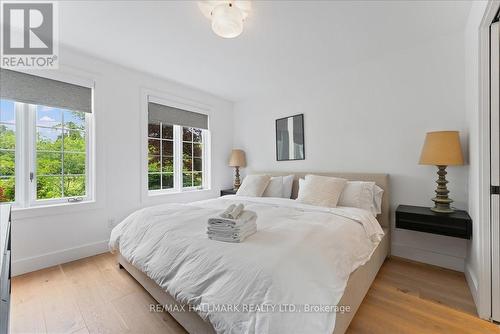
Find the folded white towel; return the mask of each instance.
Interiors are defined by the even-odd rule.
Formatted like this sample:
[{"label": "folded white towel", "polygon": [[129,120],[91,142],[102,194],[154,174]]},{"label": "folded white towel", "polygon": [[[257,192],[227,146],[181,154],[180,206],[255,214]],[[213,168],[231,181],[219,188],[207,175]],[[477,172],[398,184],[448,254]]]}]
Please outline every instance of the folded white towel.
[{"label": "folded white towel", "polygon": [[207,232],[208,238],[212,240],[214,240],[226,242],[231,242],[238,243],[242,242],[247,238],[257,232],[256,227],[255,225],[254,228],[246,231],[245,232],[235,233],[230,234],[224,233]]},{"label": "folded white towel", "polygon": [[255,220],[257,217],[256,213],[252,211],[246,210],[239,215],[237,219],[225,218],[219,217],[221,216],[214,217],[210,217],[208,220],[208,225],[211,226],[215,225],[222,226],[232,226],[234,227],[243,225],[244,223],[253,219]]},{"label": "folded white towel", "polygon": [[242,204],[237,204],[231,212],[229,213],[228,218],[235,219],[237,219],[243,211],[244,209],[244,205]]},{"label": "folded white towel", "polygon": [[[257,217],[256,212],[245,210],[238,214],[236,219],[226,218],[221,218],[222,214],[217,217],[212,217],[208,219],[207,235],[210,239],[227,242],[234,242],[238,243],[243,241],[249,236],[255,233],[257,229],[256,221]],[[237,204],[233,210],[239,210]],[[243,209],[243,205],[241,205],[240,209]],[[228,208],[224,213],[230,209]]]},{"label": "folded white towel", "polygon": [[235,204],[232,204],[226,208],[220,215],[220,217],[225,218],[233,218],[229,215],[232,213],[236,206]]},{"label": "folded white towel", "polygon": [[244,233],[248,231],[255,230],[257,226],[256,225],[255,219],[251,219],[253,220],[248,221],[243,224],[238,226],[226,225],[209,225],[207,228],[207,232],[211,232],[225,234]]}]

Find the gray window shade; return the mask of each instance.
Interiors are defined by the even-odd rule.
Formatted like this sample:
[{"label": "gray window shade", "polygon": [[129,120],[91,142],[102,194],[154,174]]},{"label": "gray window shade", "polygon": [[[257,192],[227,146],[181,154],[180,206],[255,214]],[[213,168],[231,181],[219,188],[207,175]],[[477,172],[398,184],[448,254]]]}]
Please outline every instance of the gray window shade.
[{"label": "gray window shade", "polygon": [[90,88],[27,74],[9,70],[0,69],[0,97],[3,99],[8,99],[26,103],[55,107],[91,113],[92,95]]},{"label": "gray window shade", "polygon": [[184,110],[176,108],[149,102],[148,105],[148,117],[149,121],[160,121],[164,123],[174,125],[178,125],[202,129],[208,129],[208,116],[203,114],[198,113]]}]

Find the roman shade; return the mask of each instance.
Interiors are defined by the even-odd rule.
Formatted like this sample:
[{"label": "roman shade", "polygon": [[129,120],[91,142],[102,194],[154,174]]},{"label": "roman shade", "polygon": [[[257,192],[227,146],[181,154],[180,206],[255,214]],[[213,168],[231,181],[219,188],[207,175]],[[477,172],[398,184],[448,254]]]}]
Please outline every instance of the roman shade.
[{"label": "roman shade", "polygon": [[148,118],[150,122],[159,121],[166,124],[177,125],[202,129],[208,129],[208,117],[207,115],[181,109],[151,102],[148,102]]},{"label": "roman shade", "polygon": [[7,99],[25,103],[55,107],[90,113],[92,112],[92,92],[90,88],[46,78],[5,69],[0,69],[0,98]]}]

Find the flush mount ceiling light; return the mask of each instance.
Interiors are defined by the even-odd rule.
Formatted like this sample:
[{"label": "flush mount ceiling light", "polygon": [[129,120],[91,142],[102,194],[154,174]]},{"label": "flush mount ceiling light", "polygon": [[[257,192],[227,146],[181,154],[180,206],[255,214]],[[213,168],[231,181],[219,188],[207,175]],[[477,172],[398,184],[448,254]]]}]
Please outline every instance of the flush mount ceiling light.
[{"label": "flush mount ceiling light", "polygon": [[212,24],[212,30],[219,36],[226,38],[233,38],[239,36],[243,30],[243,23],[251,9],[251,2],[248,0],[209,0],[207,1],[199,1],[198,3],[199,7],[205,16],[211,20]]}]

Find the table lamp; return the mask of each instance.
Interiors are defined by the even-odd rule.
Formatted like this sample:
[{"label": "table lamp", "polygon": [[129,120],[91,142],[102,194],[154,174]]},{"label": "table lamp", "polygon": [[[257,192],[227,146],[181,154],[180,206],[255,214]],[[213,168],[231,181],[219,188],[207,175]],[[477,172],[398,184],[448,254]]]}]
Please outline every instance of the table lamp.
[{"label": "table lamp", "polygon": [[446,171],[446,167],[452,165],[462,165],[464,164],[459,135],[459,131],[439,131],[435,132],[427,132],[423,148],[421,154],[419,164],[428,165],[434,165],[438,167],[437,189],[435,191],[436,197],[432,199],[436,205],[430,209],[438,213],[451,213],[455,210],[449,205],[454,201],[448,195],[449,191],[447,188]]},{"label": "table lamp", "polygon": [[246,162],[245,153],[243,150],[239,149],[233,149],[231,153],[231,156],[229,162],[229,166],[234,167],[235,167],[235,177],[234,184],[233,186],[234,190],[238,190],[241,184],[239,170],[240,167],[244,167],[246,166]]}]

